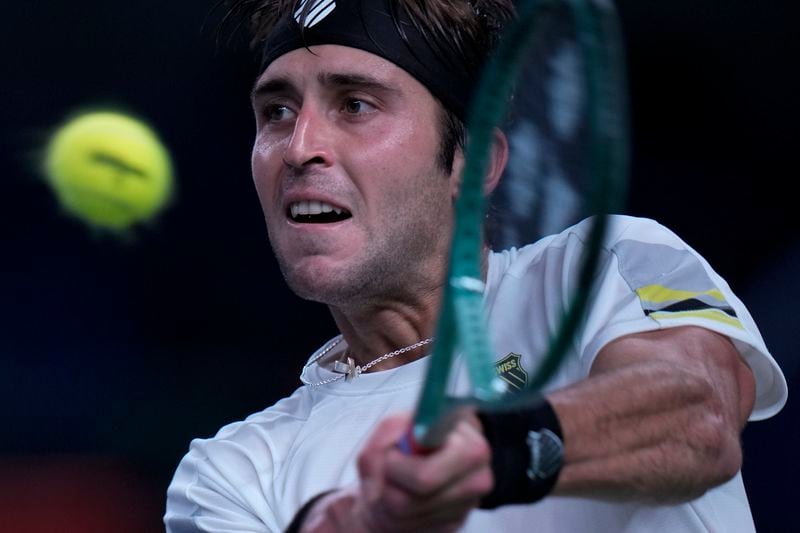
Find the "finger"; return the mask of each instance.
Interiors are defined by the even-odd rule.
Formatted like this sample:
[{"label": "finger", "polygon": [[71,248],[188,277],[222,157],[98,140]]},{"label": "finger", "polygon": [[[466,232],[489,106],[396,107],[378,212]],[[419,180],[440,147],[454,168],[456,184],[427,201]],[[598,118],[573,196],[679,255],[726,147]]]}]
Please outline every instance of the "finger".
[{"label": "finger", "polygon": [[380,496],[381,489],[384,483],[384,475],[386,467],[387,453],[394,451],[395,445],[405,433],[411,422],[410,415],[402,414],[389,417],[381,422],[372,434],[359,454],[357,461],[357,468],[364,496],[367,502],[376,501]]},{"label": "finger", "polygon": [[390,416],[383,420],[373,432],[363,448],[365,450],[370,449],[377,451],[393,447],[401,438],[406,432],[411,425],[411,417],[407,412]]},{"label": "finger", "polygon": [[[455,531],[462,525],[473,505],[447,505],[424,507],[408,501],[408,494],[394,489],[387,489],[379,505],[373,507],[370,511],[370,521],[371,531],[391,532],[410,532]],[[397,501],[391,493],[396,491],[399,497]]]},{"label": "finger", "polygon": [[381,511],[386,518],[412,524],[416,522],[427,523],[444,524],[448,522],[463,520],[470,511],[477,506],[482,496],[491,489],[492,483],[491,471],[487,469],[481,469],[461,478],[457,483],[447,486],[438,492],[427,496],[414,495],[398,487],[390,485],[384,486],[381,499]]},{"label": "finger", "polygon": [[387,482],[415,495],[428,496],[440,491],[477,471],[484,469],[490,470],[490,448],[478,429],[468,421],[463,420],[458,422],[447,438],[443,446],[430,455],[424,456],[408,456],[394,450],[387,453],[385,466]]},{"label": "finger", "polygon": [[378,427],[359,458],[359,470],[366,509],[367,521],[372,529],[383,531],[456,531],[483,495],[491,489],[492,483],[488,446],[479,430],[479,423],[466,417],[457,423],[441,448],[429,456],[409,456],[401,453],[394,445],[410,424],[409,416],[397,416],[388,419]]}]

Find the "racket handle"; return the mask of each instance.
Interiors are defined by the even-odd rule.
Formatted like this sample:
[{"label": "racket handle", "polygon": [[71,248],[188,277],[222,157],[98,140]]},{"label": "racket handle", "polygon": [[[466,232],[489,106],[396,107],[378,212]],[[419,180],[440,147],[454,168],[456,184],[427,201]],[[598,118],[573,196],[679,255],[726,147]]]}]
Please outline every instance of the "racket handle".
[{"label": "racket handle", "polygon": [[436,450],[435,448],[422,445],[414,436],[413,430],[413,426],[410,426],[397,445],[398,449],[407,455],[428,455]]},{"label": "racket handle", "polygon": [[414,430],[414,425],[410,426],[401,440],[398,444],[398,448],[405,453],[411,455],[427,455],[433,452],[443,445],[449,433],[464,414],[464,410],[471,409],[468,405],[462,405],[460,406],[450,407],[443,415],[430,426],[425,427],[424,433],[421,438],[416,438]]}]

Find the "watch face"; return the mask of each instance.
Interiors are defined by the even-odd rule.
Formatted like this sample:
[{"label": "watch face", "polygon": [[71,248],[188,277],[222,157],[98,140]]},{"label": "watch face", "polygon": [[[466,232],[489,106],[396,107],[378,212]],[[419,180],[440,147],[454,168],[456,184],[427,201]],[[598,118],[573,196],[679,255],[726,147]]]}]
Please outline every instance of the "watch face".
[{"label": "watch face", "polygon": [[563,460],[563,444],[560,438],[554,433],[548,429],[544,428],[538,431],[529,431],[526,441],[529,448],[531,460],[527,473],[528,477],[534,481],[543,480],[549,478],[557,473],[561,468]]}]

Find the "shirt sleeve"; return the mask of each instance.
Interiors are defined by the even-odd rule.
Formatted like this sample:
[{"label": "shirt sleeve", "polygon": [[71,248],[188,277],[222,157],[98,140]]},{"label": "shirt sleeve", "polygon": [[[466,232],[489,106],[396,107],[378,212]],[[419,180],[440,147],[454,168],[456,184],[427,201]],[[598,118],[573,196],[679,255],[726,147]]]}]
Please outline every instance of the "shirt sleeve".
[{"label": "shirt sleeve", "polygon": [[245,449],[241,444],[225,439],[197,439],[192,442],[189,453],[182,460],[168,489],[166,511],[164,518],[167,533],[190,533],[203,532],[226,533],[265,533],[282,531],[277,519],[267,503],[268,499],[262,492],[270,489],[263,486],[259,477],[259,468],[263,470],[266,464],[263,454],[259,459],[259,467],[255,467],[251,455],[258,451]]},{"label": "shirt sleeve", "polygon": [[[587,373],[600,349],[613,340],[627,334],[688,325],[700,326],[729,337],[754,373],[756,384],[756,401],[750,420],[759,420],[775,415],[787,401],[787,384],[782,372],[769,352],[753,319],[741,300],[733,294],[728,284],[710,266],[707,261],[667,228],[651,220],[628,217],[614,217],[606,244],[603,263],[587,318],[585,333],[579,348],[584,369]],[[582,229],[580,224],[575,230],[575,238],[583,239]]]}]

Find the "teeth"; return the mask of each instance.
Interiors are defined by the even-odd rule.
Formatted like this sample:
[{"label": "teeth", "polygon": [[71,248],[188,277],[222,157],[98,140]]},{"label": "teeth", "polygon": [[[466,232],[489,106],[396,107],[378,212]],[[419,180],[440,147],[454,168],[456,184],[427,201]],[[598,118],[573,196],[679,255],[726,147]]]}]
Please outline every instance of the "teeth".
[{"label": "teeth", "polygon": [[318,214],[334,212],[340,216],[345,210],[320,201],[313,200],[309,201],[302,201],[290,204],[291,217],[296,217],[299,215],[318,215]]}]

